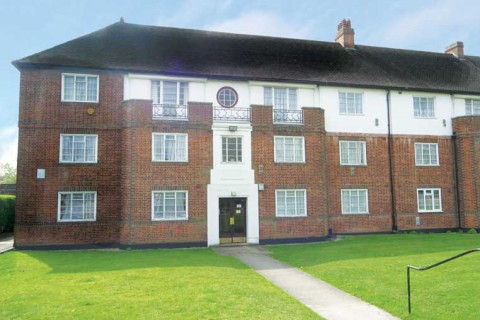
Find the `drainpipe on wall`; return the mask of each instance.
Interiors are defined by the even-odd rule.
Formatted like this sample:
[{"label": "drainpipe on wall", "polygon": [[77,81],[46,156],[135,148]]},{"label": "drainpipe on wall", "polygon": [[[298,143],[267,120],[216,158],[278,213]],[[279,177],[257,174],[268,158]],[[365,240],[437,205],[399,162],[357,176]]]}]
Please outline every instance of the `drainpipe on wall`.
[{"label": "drainpipe on wall", "polygon": [[393,233],[398,231],[395,202],[394,179],[393,155],[392,141],[391,126],[391,113],[390,94],[390,90],[387,90],[386,98],[387,112],[387,121],[388,133],[387,137],[388,147],[388,154],[389,170],[390,184],[391,206],[392,230]]},{"label": "drainpipe on wall", "polygon": [[459,185],[458,170],[457,148],[457,137],[456,132],[453,132],[452,139],[453,143],[454,155],[454,170],[455,188],[456,200],[455,204],[456,204],[457,217],[458,221],[457,220],[458,229],[462,229],[461,222],[460,201]]}]

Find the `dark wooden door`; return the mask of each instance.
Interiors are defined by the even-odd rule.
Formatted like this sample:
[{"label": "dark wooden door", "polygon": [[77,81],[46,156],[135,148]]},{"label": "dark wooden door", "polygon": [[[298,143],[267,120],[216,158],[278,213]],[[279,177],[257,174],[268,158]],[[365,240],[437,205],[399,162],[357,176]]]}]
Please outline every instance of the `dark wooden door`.
[{"label": "dark wooden door", "polygon": [[219,223],[220,243],[237,243],[246,242],[246,212],[247,198],[219,198]]}]

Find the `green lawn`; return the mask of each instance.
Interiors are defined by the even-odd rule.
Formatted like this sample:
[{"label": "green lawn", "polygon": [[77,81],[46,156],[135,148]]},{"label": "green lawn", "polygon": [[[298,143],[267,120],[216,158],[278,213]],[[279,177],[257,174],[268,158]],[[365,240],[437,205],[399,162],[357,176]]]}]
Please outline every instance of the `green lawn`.
[{"label": "green lawn", "polygon": [[234,258],[219,256],[208,249],[188,250],[101,251],[34,251],[10,252],[0,255],[0,319],[269,319],[320,319],[313,312],[270,283]]},{"label": "green lawn", "polygon": [[267,248],[273,253],[273,257],[299,268],[327,282],[376,305],[404,319],[478,319],[480,315],[480,252],[471,254],[428,271],[411,271],[412,291],[412,314],[408,316],[407,305],[406,274],[406,264],[424,267],[467,250],[480,247],[480,234],[451,234],[404,234],[390,235],[348,236],[340,241],[301,245],[271,246]]}]

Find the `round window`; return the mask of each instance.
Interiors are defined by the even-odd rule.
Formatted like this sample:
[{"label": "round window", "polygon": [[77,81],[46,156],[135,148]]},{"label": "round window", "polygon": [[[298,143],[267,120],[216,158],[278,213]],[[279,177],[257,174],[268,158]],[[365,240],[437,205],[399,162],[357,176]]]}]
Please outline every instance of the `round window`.
[{"label": "round window", "polygon": [[229,108],[233,107],[237,104],[238,100],[238,95],[236,91],[233,88],[229,87],[223,87],[218,91],[217,96],[217,100],[219,104],[223,107]]}]

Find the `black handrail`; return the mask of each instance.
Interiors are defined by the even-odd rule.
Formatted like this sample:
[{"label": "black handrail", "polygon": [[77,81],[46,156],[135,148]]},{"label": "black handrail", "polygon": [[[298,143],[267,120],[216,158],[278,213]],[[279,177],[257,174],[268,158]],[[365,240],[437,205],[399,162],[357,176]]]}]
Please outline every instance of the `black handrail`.
[{"label": "black handrail", "polygon": [[443,264],[471,253],[480,251],[480,248],[474,248],[476,249],[469,250],[462,253],[449,258],[438,262],[429,266],[423,268],[409,265],[407,265],[407,279],[408,301],[408,309],[409,315],[411,312],[411,298],[410,277],[410,269],[413,269],[419,271],[425,271]]}]

